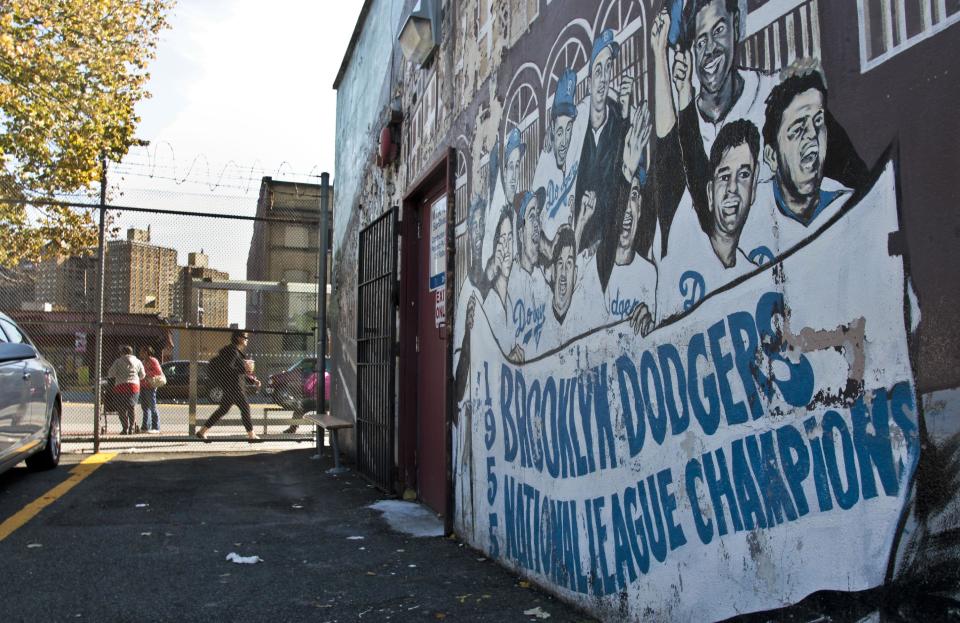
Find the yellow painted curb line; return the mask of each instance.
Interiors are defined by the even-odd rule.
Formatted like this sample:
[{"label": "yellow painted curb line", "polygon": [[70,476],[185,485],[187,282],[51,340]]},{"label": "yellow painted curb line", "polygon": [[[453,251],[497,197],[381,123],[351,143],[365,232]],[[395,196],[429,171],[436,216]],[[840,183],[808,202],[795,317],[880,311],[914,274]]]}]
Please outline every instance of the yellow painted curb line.
[{"label": "yellow painted curb line", "polygon": [[23,526],[48,506],[64,495],[103,465],[115,457],[118,453],[97,453],[87,458],[71,470],[68,478],[32,502],[0,524],[0,541],[2,541],[19,528]]}]

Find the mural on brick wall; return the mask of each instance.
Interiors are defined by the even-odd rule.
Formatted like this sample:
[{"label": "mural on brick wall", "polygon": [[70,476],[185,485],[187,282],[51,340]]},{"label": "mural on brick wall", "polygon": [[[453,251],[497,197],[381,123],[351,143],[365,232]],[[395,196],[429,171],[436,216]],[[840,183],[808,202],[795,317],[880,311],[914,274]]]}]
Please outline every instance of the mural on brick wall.
[{"label": "mural on brick wall", "polygon": [[883,585],[910,563],[904,551],[917,551],[918,517],[912,511],[924,425],[910,356],[919,310],[896,239],[900,226],[894,152],[867,165],[830,111],[830,77],[820,68],[817,0],[770,3],[783,11],[756,11],[772,21],[748,27],[748,4],[730,0],[605,3],[596,15],[573,15],[555,42],[542,42],[543,59],[517,66],[503,93],[499,131],[473,184],[468,184],[454,322],[455,401],[454,464],[457,528],[494,557],[592,609],[669,619],[715,619],[789,605],[818,590],[856,591]]}]

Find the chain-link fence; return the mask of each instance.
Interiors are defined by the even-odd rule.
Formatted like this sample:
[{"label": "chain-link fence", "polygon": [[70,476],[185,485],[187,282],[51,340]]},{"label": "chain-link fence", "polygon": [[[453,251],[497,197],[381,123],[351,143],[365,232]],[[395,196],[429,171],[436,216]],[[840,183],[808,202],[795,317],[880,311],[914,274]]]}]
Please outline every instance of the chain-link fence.
[{"label": "chain-link fence", "polygon": [[[0,259],[0,310],[12,318],[56,368],[62,399],[62,427],[65,440],[110,439],[119,435],[150,435],[156,440],[193,438],[210,423],[209,439],[248,434],[311,435],[300,414],[316,408],[320,186],[279,182],[264,177],[258,197],[215,197],[146,191],[122,197],[103,208],[105,234],[102,245],[95,228],[102,208],[82,202],[56,204],[59,211],[76,216],[77,230],[48,231],[42,245]],[[25,207],[26,228],[42,226],[43,205],[0,195],[0,205]],[[100,247],[103,251],[102,340],[99,336]],[[82,244],[76,244],[77,232],[86,232]],[[98,354],[102,372],[97,380]],[[95,414],[100,393],[99,419]]]}]

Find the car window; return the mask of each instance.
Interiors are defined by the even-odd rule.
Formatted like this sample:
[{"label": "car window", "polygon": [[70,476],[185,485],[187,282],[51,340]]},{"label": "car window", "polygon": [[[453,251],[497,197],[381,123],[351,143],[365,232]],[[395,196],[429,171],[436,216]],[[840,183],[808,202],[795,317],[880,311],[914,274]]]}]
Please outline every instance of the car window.
[{"label": "car window", "polygon": [[19,329],[12,323],[6,319],[0,318],[0,327],[2,327],[3,331],[6,335],[7,339],[10,343],[29,343],[29,341]]},{"label": "car window", "polygon": [[299,369],[303,371],[310,371],[315,370],[316,360],[312,359],[303,359],[299,365]]}]

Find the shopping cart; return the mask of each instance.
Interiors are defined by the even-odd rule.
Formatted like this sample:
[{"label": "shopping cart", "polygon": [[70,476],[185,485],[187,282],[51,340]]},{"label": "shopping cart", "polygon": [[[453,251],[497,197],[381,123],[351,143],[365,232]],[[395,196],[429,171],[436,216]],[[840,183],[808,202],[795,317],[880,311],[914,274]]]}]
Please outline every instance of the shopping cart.
[{"label": "shopping cart", "polygon": [[112,414],[116,416],[119,424],[119,411],[118,398],[113,389],[113,380],[108,378],[104,378],[100,380],[100,396],[101,400],[100,423],[100,435],[106,435],[108,428],[108,415]]}]

